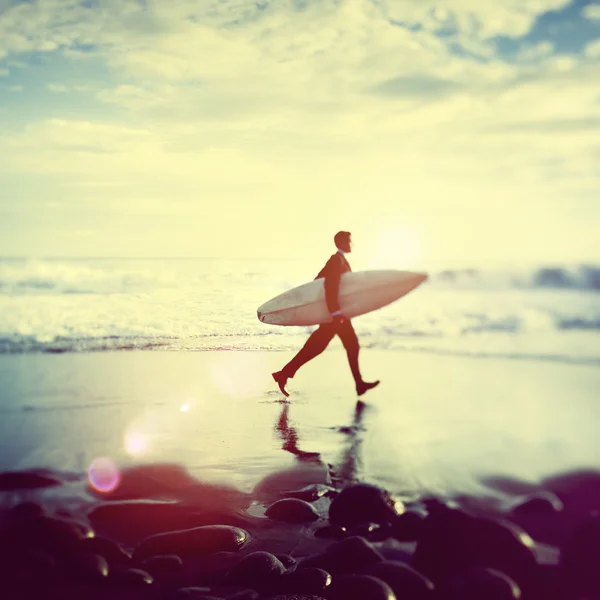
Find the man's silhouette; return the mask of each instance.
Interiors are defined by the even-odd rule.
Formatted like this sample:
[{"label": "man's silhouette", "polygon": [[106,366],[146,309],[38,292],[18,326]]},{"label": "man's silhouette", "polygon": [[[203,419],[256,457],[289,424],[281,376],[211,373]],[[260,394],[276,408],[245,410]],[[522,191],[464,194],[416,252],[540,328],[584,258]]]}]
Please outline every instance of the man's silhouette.
[{"label": "man's silhouette", "polygon": [[346,350],[351,370],[355,381],[357,394],[361,395],[378,385],[380,381],[370,382],[365,382],[362,378],[359,367],[358,357],[360,348],[357,336],[350,320],[341,313],[339,302],[339,290],[342,273],[350,272],[351,268],[345,256],[352,249],[351,234],[341,230],[334,237],[334,242],[338,250],[330,258],[315,279],[324,278],[326,303],[332,318],[331,322],[321,324],[311,335],[301,350],[282,370],[272,374],[280,389],[285,396],[290,396],[285,388],[288,379],[293,377],[300,367],[323,352],[335,335],[339,336]]}]

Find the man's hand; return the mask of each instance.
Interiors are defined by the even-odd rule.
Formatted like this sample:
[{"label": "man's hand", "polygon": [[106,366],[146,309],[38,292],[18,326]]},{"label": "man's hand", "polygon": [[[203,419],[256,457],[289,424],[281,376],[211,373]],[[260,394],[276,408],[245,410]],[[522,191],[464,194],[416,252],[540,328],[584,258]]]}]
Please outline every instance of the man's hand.
[{"label": "man's hand", "polygon": [[337,311],[334,313],[332,313],[332,320],[333,324],[338,325],[339,325],[345,322],[346,318],[341,312],[342,311]]}]

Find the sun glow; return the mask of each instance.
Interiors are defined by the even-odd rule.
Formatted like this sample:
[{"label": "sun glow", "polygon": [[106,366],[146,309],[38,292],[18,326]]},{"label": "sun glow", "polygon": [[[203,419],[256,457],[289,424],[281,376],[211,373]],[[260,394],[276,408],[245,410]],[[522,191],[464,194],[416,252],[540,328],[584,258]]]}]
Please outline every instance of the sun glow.
[{"label": "sun glow", "polygon": [[411,268],[422,259],[420,243],[419,237],[415,231],[407,228],[389,228],[379,231],[373,238],[372,248],[370,252],[369,268]]}]

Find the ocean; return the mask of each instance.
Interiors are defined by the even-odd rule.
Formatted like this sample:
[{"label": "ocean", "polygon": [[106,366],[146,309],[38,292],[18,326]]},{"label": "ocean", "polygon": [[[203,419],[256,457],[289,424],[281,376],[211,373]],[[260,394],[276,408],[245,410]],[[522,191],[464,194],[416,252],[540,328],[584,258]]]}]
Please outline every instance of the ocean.
[{"label": "ocean", "polygon": [[[113,351],[118,350],[241,350],[288,351],[300,348],[311,328],[269,326],[257,321],[256,308],[271,297],[314,278],[322,265],[311,260],[221,259],[15,259],[0,259],[0,353]],[[363,348],[417,351],[479,357],[492,357],[600,364],[600,265],[564,265],[506,266],[487,269],[470,266],[428,269],[430,280],[396,303],[353,320]]]}]

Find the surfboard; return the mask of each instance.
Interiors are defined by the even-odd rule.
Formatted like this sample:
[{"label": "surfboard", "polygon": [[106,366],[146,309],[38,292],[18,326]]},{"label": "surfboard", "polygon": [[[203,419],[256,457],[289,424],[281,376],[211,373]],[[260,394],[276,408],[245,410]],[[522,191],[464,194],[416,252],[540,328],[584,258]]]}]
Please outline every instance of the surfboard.
[{"label": "surfboard", "polygon": [[[346,317],[351,318],[374,311],[387,305],[407,294],[427,279],[427,274],[423,273],[393,270],[370,270],[344,273],[341,278],[339,298],[340,308]],[[269,300],[257,309],[257,316],[260,321],[267,324],[286,326],[308,326],[321,324],[331,321],[325,298],[324,279],[321,278],[291,289]]]}]

